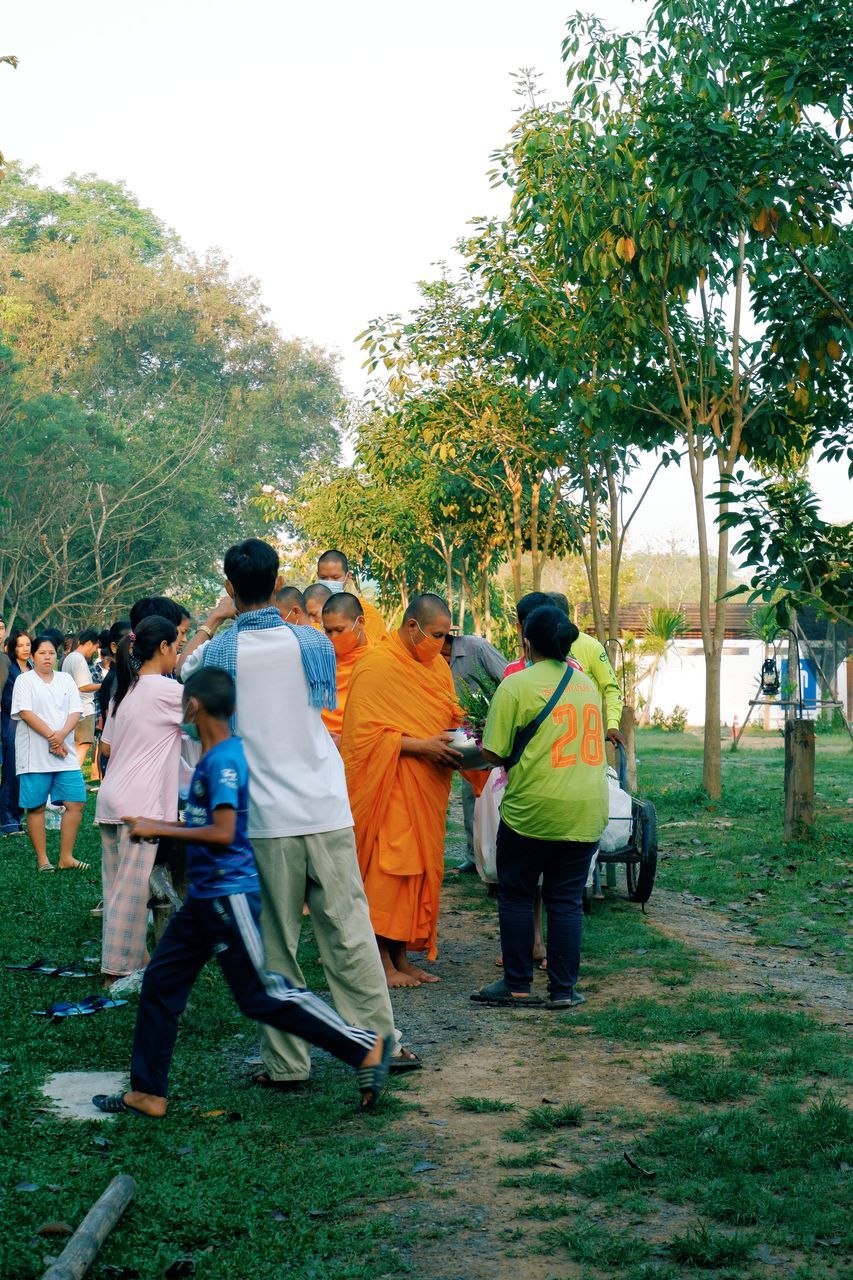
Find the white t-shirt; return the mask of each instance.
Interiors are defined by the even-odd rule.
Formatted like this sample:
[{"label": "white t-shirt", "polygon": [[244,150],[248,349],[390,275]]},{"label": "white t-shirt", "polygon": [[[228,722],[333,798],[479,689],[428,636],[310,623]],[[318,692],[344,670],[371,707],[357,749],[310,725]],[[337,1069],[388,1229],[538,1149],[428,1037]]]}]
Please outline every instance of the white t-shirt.
[{"label": "white t-shirt", "polygon": [[[71,676],[79,690],[85,685],[94,683],[93,677],[88,663],[83,655],[76,651],[67,655],[63,661],[61,671]],[[83,709],[82,714],[84,718],[95,714],[95,693],[91,690],[87,692],[79,692]]]},{"label": "white t-shirt", "polygon": [[[266,838],[315,834],[352,827],[343,761],[321,719],[320,710],[311,706],[298,642],[286,626],[262,630],[245,630],[239,636],[237,670],[237,731],[242,739],[250,774],[248,828],[249,837]],[[185,680],[200,667],[205,644],[189,655],[181,671]]]},{"label": "white t-shirt", "polygon": [[47,739],[20,720],[20,711],[31,711],[53,729],[61,728],[70,714],[82,711],[81,697],[74,679],[65,672],[53,672],[50,682],[44,680],[32,669],[22,674],[15,681],[12,698],[11,716],[17,723],[15,744],[17,773],[47,773],[80,770],[75,750],[73,727],[65,739],[67,754],[63,757],[51,754]]}]

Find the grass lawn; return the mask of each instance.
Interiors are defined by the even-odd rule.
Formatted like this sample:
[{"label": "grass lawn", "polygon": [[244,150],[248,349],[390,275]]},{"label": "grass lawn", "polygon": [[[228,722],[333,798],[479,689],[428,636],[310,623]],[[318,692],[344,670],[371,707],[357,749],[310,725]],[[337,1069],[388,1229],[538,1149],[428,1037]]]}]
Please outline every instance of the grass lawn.
[{"label": "grass lawn", "polygon": [[[850,1065],[840,1033],[789,998],[720,990],[713,962],[656,928],[637,908],[613,898],[595,906],[585,937],[583,985],[590,1002],[579,1015],[496,1015],[490,1023],[528,1073],[523,1088],[496,1074],[489,1088],[446,1087],[447,1075],[426,1073],[393,1090],[377,1115],[359,1117],[352,1073],[321,1055],[310,1092],[280,1098],[248,1087],[245,1059],[256,1052],[255,1029],[237,1013],[214,965],[199,980],[180,1031],[173,1073],[172,1107],[165,1122],[65,1123],[43,1111],[38,1086],[51,1071],[127,1069],[135,1000],[121,1010],[50,1024],[30,1011],[98,990],[98,979],[58,982],[0,969],[0,1166],[2,1173],[0,1279],[35,1280],[64,1240],[37,1231],[52,1220],[76,1225],[116,1172],[131,1173],[139,1183],[139,1195],[91,1269],[94,1280],[156,1280],[190,1274],[201,1280],[365,1280],[409,1274],[461,1280],[478,1274],[482,1236],[464,1253],[463,1205],[448,1219],[455,1197],[505,1196],[509,1216],[498,1220],[491,1240],[503,1242],[494,1280],[525,1274],[525,1259],[542,1280],[682,1280],[686,1277],[840,1279],[848,1230],[843,1179],[853,1161],[844,1095]],[[828,967],[842,964],[846,801],[853,792],[851,754],[839,739],[818,739],[819,827],[813,842],[783,846],[781,739],[745,739],[743,751],[724,759],[725,800],[713,805],[700,793],[701,747],[695,736],[649,732],[638,735],[640,793],[657,804],[662,852],[657,885],[691,893],[747,923],[765,943],[800,943]],[[88,914],[100,897],[99,846],[89,806],[77,851],[93,871],[37,877],[27,839],[0,840],[0,957],[5,963],[47,956],[58,962],[98,955],[100,924]],[[445,892],[480,967],[454,989],[443,983],[426,1053],[438,1064],[447,1054],[470,1060],[445,1025],[466,1022],[467,992],[493,962],[495,908],[473,877],[460,877]],[[483,1161],[471,1175],[471,1151],[461,1150],[467,1180],[433,1193],[413,1176],[411,1140],[419,1093],[438,1097],[457,1121],[427,1133],[452,1145],[454,1123],[483,1125]],[[561,1079],[559,1105],[543,1098],[536,1065],[544,1060]],[[598,1062],[600,1088],[577,1092],[574,1071]],[[312,986],[324,986],[308,928],[305,971]],[[447,948],[444,973],[452,977],[453,952]]]}]

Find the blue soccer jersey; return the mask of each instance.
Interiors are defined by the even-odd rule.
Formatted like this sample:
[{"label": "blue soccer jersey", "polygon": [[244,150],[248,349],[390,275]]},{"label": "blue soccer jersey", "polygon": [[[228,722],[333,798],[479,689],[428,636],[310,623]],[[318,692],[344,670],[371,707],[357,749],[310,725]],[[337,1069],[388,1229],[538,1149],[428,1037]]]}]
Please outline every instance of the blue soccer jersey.
[{"label": "blue soccer jersey", "polygon": [[199,827],[212,824],[214,811],[221,806],[236,810],[236,828],[233,841],[228,848],[191,843],[187,847],[187,868],[190,894],[197,897],[210,898],[259,891],[259,883],[253,850],[247,834],[248,798],[248,768],[240,738],[233,736],[215,745],[203,755],[194,772],[184,818],[188,827]]}]

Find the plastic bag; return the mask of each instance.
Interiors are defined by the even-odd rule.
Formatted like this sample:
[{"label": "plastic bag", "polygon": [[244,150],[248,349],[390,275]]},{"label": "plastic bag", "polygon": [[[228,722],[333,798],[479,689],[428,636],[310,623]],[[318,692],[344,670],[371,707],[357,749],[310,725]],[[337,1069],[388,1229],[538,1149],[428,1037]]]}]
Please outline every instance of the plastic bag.
[{"label": "plastic bag", "polygon": [[609,798],[609,821],[600,839],[599,851],[603,853],[612,853],[627,846],[630,840],[632,812],[632,803],[631,796],[619,786],[618,777],[613,769],[608,768],[607,775]]},{"label": "plastic bag", "polygon": [[481,879],[487,883],[497,883],[496,858],[496,839],[500,818],[500,803],[506,783],[506,776],[502,768],[494,768],[490,772],[482,793],[477,797],[474,810],[473,838],[475,862]]}]

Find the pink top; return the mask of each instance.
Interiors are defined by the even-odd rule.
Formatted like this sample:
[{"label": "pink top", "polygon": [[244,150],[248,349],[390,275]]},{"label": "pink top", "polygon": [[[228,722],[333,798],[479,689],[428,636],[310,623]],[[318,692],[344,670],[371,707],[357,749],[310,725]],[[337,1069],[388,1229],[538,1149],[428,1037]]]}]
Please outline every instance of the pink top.
[{"label": "pink top", "polygon": [[[526,669],[526,661],[523,657],[508,664],[504,671],[502,679],[506,679],[510,675],[520,672]],[[573,658],[567,658],[567,665],[571,665],[576,670],[583,671],[582,665]]]},{"label": "pink top", "polygon": [[178,791],[183,693],[181,683],[159,675],[141,676],[122,701],[116,713],[108,715],[101,740],[110,746],[108,768],[97,798],[96,823],[119,824],[125,816],[175,821],[178,815]]}]

